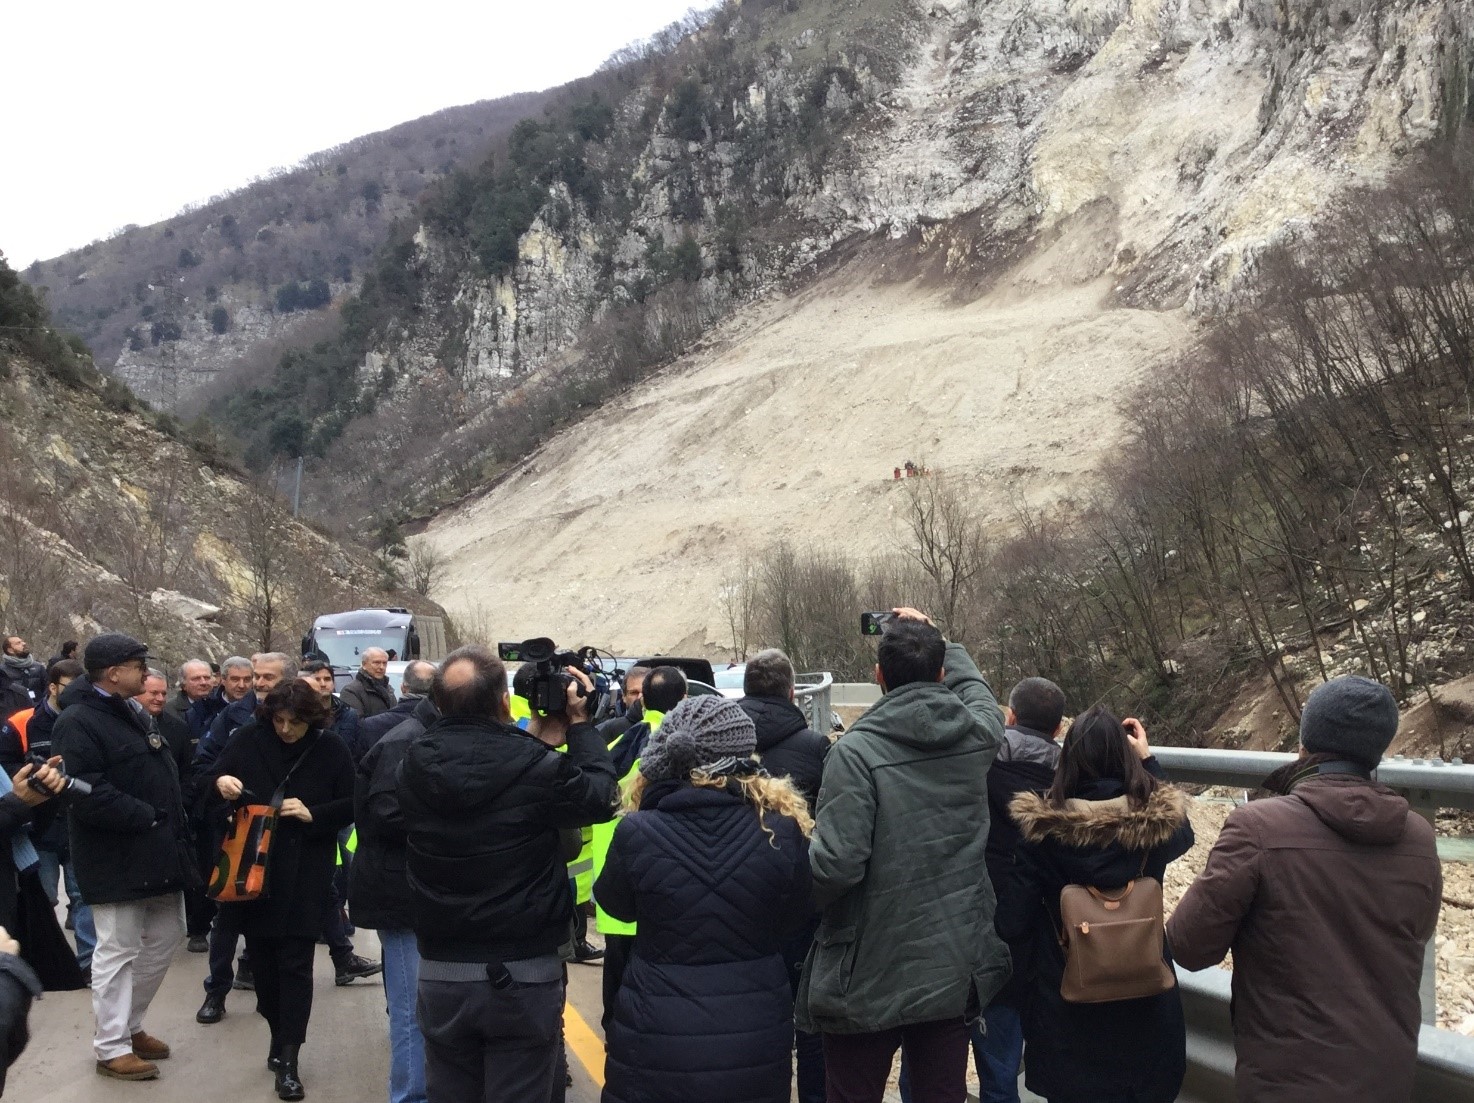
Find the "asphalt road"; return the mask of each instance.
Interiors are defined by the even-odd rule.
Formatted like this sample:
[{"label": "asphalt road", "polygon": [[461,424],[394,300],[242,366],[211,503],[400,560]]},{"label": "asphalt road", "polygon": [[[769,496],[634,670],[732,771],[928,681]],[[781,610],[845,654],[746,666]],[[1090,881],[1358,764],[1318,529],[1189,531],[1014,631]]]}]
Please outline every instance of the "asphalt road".
[{"label": "asphalt road", "polygon": [[[202,982],[207,972],[205,955],[180,950],[144,1026],[173,1048],[172,1057],[160,1063],[161,1078],[153,1082],[125,1083],[97,1076],[91,1045],[93,1023],[89,992],[51,993],[35,1004],[30,1019],[32,1041],[7,1078],[5,1099],[26,1103],[153,1103],[274,1102],[273,1078],[264,1065],[269,1036],[250,993],[232,992],[223,1022],[207,1027],[193,1021],[203,996]],[[313,1014],[301,1059],[301,1073],[310,1099],[319,1103],[376,1103],[387,1098],[388,1042],[383,990],[378,977],[336,988],[326,947],[318,947]],[[570,1003],[594,1037],[585,1034],[581,1048],[602,1076],[597,1047],[601,971],[598,967],[571,966]],[[594,1079],[575,1054],[569,1054],[575,1082],[567,1103],[597,1103],[599,1092]],[[378,942],[371,932],[361,931],[353,938],[359,953],[378,958]]]},{"label": "asphalt road", "polygon": [[[9,1073],[5,1094],[6,1103],[213,1103],[219,1099],[239,1103],[274,1103],[273,1078],[264,1066],[269,1036],[264,1023],[255,1013],[252,993],[231,992],[224,1021],[210,1027],[198,1025],[193,1018],[202,1000],[207,957],[180,950],[146,1021],[146,1029],[170,1045],[174,1054],[161,1064],[160,1080],[130,1084],[97,1076],[91,1045],[93,1024],[89,992],[47,994],[32,1007],[30,1046]],[[388,1045],[383,990],[378,977],[337,988],[326,947],[318,947],[313,1013],[299,1068],[310,1100],[320,1103],[375,1103],[387,1099]],[[598,1103],[602,1082],[601,967],[570,965],[565,1033],[573,1082],[566,1103]],[[359,954],[377,958],[380,950],[373,932],[361,931],[353,937]],[[899,1101],[893,1089],[887,1100]],[[1023,1091],[1024,1101],[1037,1098]]]}]

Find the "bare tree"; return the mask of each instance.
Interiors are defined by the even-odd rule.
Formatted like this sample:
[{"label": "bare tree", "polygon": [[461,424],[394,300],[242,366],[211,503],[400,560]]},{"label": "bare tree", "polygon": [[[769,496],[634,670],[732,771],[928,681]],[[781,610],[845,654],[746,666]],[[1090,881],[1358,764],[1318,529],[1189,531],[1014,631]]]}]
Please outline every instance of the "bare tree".
[{"label": "bare tree", "polygon": [[408,555],[406,565],[410,587],[417,593],[427,597],[440,584],[449,564],[448,556],[424,536],[407,541]]},{"label": "bare tree", "polygon": [[902,549],[914,559],[932,582],[932,611],[953,639],[965,642],[968,632],[960,614],[968,591],[984,567],[987,548],[982,521],[962,480],[937,473],[906,481],[907,499],[902,523],[909,540]]},{"label": "bare tree", "polygon": [[262,650],[273,650],[278,634],[285,594],[284,573],[291,551],[290,524],[283,506],[264,489],[252,487],[246,492],[237,510],[239,548],[245,563],[249,586],[243,610],[251,636]]}]

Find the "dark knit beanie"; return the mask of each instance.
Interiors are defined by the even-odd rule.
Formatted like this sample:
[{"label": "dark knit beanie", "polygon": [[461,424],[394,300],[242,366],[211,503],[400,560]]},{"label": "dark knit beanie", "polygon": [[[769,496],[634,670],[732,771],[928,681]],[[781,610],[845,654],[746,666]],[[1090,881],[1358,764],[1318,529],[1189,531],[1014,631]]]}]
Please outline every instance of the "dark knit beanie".
[{"label": "dark knit beanie", "polygon": [[660,727],[651,734],[640,761],[640,772],[650,781],[685,778],[696,768],[711,767],[710,773],[725,773],[736,763],[751,758],[756,750],[756,733],[753,720],[733,701],[717,695],[685,698],[665,716]]},{"label": "dark knit beanie", "polygon": [[148,655],[147,645],[130,636],[120,633],[105,633],[90,640],[85,647],[83,661],[84,669],[90,672],[103,670],[115,666],[119,666],[138,659],[146,659]]},{"label": "dark knit beanie", "polygon": [[1398,730],[1399,714],[1393,694],[1380,683],[1360,676],[1346,675],[1325,683],[1313,691],[1302,710],[1300,728],[1301,742],[1305,749],[1313,753],[1336,754],[1370,769],[1377,767]]}]

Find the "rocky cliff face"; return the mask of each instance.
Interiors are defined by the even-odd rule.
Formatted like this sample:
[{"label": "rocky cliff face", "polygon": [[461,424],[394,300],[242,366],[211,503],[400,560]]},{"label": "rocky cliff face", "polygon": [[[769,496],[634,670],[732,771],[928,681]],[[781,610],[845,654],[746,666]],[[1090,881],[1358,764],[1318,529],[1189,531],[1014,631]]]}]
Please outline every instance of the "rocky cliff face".
[{"label": "rocky cliff face", "polygon": [[[845,244],[866,235],[913,236],[920,250],[962,275],[1090,210],[1110,224],[1093,256],[1074,259],[1110,274],[1123,301],[1156,308],[1217,309],[1243,283],[1264,243],[1305,227],[1348,186],[1380,180],[1398,161],[1465,117],[1469,4],[1374,0],[943,0],[883,6],[805,1],[792,13],[751,14],[744,4],[696,38],[693,72],[756,19],[764,31],[726,123],[707,121],[701,141],[672,136],[672,97],[647,84],[634,92],[619,119],[625,141],[648,126],[618,212],[590,215],[569,195],[552,189],[543,213],[522,238],[514,271],[495,280],[469,273],[461,255],[422,232],[419,259],[435,276],[432,293],[457,305],[426,331],[379,351],[370,368],[392,357],[410,380],[444,350],[445,326],[457,327],[453,370],[474,387],[553,365],[576,344],[584,326],[652,277],[651,242],[671,248],[690,235],[702,249],[703,281],[735,300],[779,286]],[[723,222],[733,211],[752,213],[733,261]],[[835,145],[821,161],[793,139],[797,129]],[[654,121],[631,104],[663,103]]]},{"label": "rocky cliff face", "polygon": [[[577,321],[611,311],[649,269],[650,241],[700,243],[700,289],[732,312],[690,356],[548,443],[477,499],[437,516],[429,532],[452,559],[443,601],[518,619],[506,630],[585,638],[596,624],[613,646],[720,649],[727,638],[720,597],[731,565],[783,538],[799,546],[836,541],[860,556],[893,551],[903,496],[889,478],[893,464],[915,458],[968,481],[996,524],[1007,527],[1013,503],[1082,502],[1120,424],[1119,397],[1192,344],[1198,320],[1253,290],[1257,260],[1268,244],[1308,233],[1349,188],[1377,184],[1427,143],[1461,126],[1468,113],[1468,2],[1210,0],[1001,0],[896,7],[886,52],[836,40],[819,67],[800,61],[825,40],[778,21],[733,115],[761,121],[764,135],[818,99],[841,140],[822,158],[788,157],[777,191],[750,190],[751,179],[772,180],[778,139],[769,139],[754,170],[742,140],[672,143],[669,98],[641,151],[625,223],[547,219],[524,237],[516,271],[498,282],[473,277],[431,233],[421,234],[421,261],[482,307],[462,317],[463,334],[494,400],[504,373],[556,375],[581,354]],[[746,227],[735,263],[723,231],[724,208],[745,203],[762,214]],[[673,218],[670,181],[696,175],[701,218]],[[623,241],[601,265],[586,241]]]}]

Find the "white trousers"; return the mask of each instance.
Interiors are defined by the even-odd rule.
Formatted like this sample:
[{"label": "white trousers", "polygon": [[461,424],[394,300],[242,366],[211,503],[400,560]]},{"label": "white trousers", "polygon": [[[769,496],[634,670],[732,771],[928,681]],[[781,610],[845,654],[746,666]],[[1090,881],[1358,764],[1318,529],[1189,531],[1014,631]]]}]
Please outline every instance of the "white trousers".
[{"label": "white trousers", "polygon": [[132,1052],[131,1035],[142,1030],[144,1017],[164,978],[173,957],[186,932],[183,893],[174,893],[125,903],[92,905],[98,939],[92,962],[92,1001],[96,1025],[94,1048],[98,1061],[109,1061]]}]

